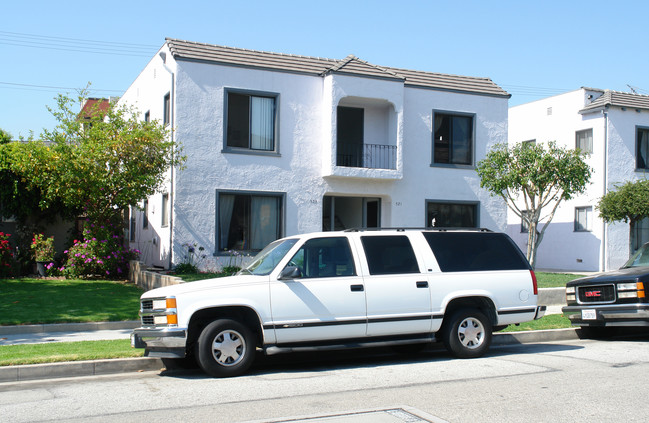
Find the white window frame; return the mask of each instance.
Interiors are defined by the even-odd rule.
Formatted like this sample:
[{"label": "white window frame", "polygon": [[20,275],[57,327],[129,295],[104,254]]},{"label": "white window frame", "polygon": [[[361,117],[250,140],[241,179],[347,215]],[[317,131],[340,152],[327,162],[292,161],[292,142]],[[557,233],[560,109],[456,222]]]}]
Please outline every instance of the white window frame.
[{"label": "white window frame", "polygon": [[585,206],[581,207],[575,207],[574,230],[576,232],[592,232],[592,206]]}]

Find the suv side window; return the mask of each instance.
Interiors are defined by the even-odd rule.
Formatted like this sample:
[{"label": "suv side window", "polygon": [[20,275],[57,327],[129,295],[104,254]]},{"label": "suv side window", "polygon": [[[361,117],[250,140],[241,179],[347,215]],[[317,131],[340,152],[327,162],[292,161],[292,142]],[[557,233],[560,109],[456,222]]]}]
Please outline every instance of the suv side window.
[{"label": "suv side window", "polygon": [[349,243],[346,237],[330,237],[326,238],[317,238],[309,240],[303,245],[293,257],[288,265],[295,265],[300,269],[304,278],[314,278],[333,277],[352,276],[356,275],[353,258]]},{"label": "suv side window", "polygon": [[420,272],[413,249],[407,236],[363,236],[361,239],[368,263],[370,275],[400,274],[415,273]]},{"label": "suv side window", "polygon": [[423,232],[424,236],[433,251],[441,270],[445,272],[501,270],[525,270],[531,269],[525,257],[509,237],[501,233],[443,232]]}]

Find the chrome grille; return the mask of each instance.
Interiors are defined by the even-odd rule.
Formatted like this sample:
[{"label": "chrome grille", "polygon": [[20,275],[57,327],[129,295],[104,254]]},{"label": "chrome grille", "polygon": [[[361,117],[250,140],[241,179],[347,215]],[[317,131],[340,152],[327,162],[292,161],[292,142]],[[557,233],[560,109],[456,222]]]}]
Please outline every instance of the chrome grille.
[{"label": "chrome grille", "polygon": [[141,321],[142,319],[142,324],[145,326],[150,326],[154,325],[154,316],[142,316]]},{"label": "chrome grille", "polygon": [[141,303],[141,309],[144,310],[152,310],[153,308],[153,300],[147,299],[149,300],[142,300]]},{"label": "chrome grille", "polygon": [[578,296],[579,302],[584,303],[610,303],[615,301],[616,297],[614,285],[610,284],[611,285],[598,285],[590,286],[578,287]]}]

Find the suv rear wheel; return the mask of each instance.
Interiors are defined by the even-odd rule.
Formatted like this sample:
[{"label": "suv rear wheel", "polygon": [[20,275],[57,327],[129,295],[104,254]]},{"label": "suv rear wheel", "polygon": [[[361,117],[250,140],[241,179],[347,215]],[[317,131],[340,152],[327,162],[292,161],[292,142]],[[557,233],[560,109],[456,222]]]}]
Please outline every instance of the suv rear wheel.
[{"label": "suv rear wheel", "polygon": [[204,328],[198,339],[196,348],[198,361],[202,369],[211,376],[218,377],[228,377],[240,375],[250,367],[254,359],[255,349],[254,337],[249,329],[244,325],[236,321],[228,319],[221,319],[212,322]]},{"label": "suv rear wheel", "polygon": [[476,309],[461,309],[452,313],[448,321],[444,324],[442,336],[446,348],[455,356],[461,358],[475,358],[484,355],[488,349],[490,345],[492,337],[492,325],[485,315],[480,311]]}]

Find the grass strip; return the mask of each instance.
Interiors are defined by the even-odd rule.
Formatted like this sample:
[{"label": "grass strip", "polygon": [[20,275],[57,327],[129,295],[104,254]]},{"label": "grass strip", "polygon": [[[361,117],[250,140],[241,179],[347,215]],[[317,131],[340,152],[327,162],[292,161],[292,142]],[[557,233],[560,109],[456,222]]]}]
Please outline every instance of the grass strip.
[{"label": "grass strip", "polygon": [[20,279],[0,279],[0,325],[10,325],[58,323],[138,320],[139,300],[142,290],[132,283],[121,281],[45,279],[18,278]]},{"label": "grass strip", "polygon": [[28,344],[0,346],[0,366],[4,366],[47,363],[105,359],[137,357],[143,357],[144,349],[131,348],[129,339],[125,340],[86,341],[74,342],[57,342],[38,344]]},{"label": "grass strip", "polygon": [[557,273],[535,272],[537,279],[538,287],[542,288],[565,287],[566,283],[575,279],[583,277],[582,275],[573,274]]},{"label": "grass strip", "polygon": [[561,314],[550,314],[552,315],[547,315],[537,320],[522,323],[518,325],[511,325],[499,332],[507,332],[530,331],[538,330],[557,329],[572,327],[569,319]]}]

